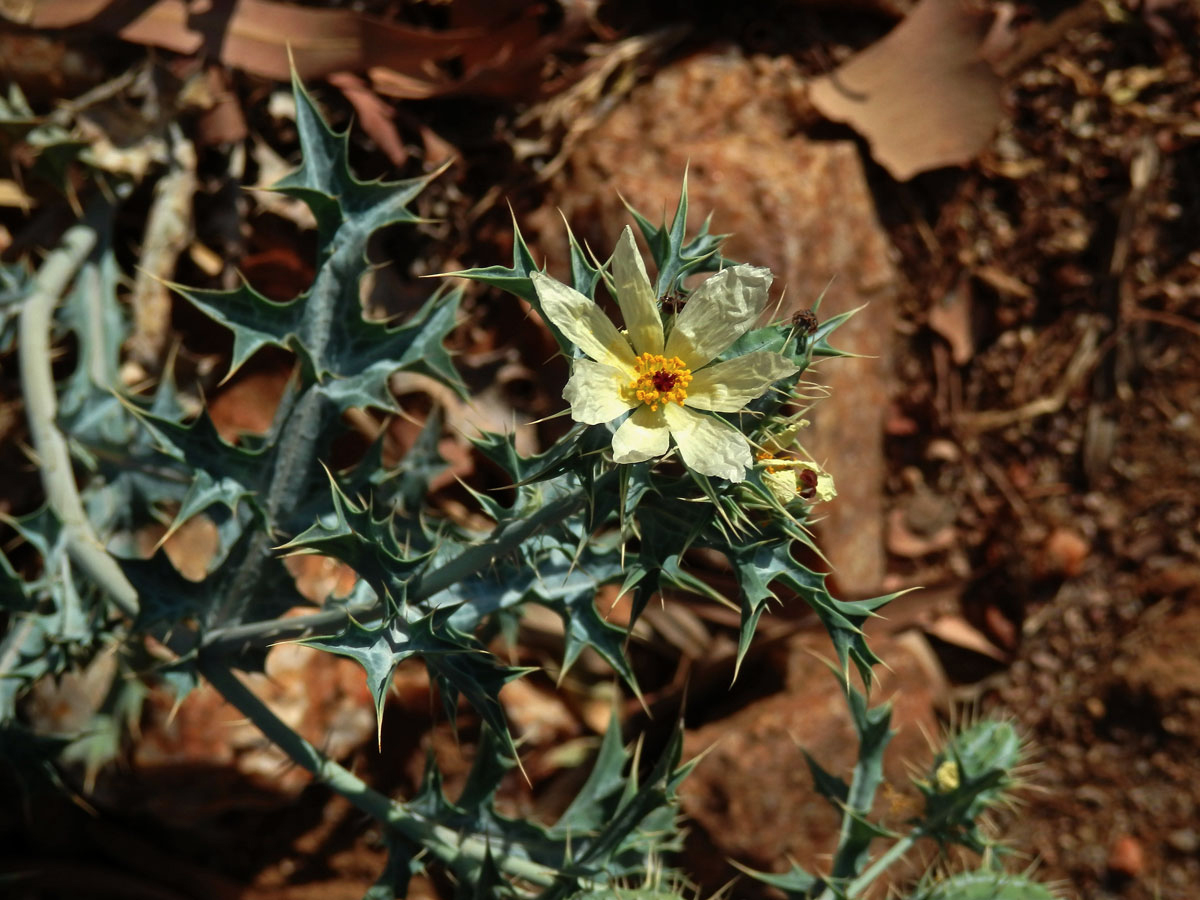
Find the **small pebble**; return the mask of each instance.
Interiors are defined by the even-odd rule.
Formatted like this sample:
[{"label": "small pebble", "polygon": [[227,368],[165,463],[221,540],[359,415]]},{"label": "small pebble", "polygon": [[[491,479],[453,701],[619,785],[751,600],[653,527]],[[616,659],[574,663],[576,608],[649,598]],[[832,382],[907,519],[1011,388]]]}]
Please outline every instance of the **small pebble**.
[{"label": "small pebble", "polygon": [[1200,846],[1200,839],[1195,830],[1188,828],[1181,828],[1173,831],[1167,836],[1166,841],[1172,848],[1180,853],[1189,855],[1195,853]]},{"label": "small pebble", "polygon": [[1079,575],[1090,552],[1090,545],[1086,539],[1070,528],[1061,527],[1055,529],[1046,540],[1043,549],[1044,565],[1049,572],[1070,577]]},{"label": "small pebble", "polygon": [[1107,867],[1111,872],[1135,879],[1144,870],[1145,860],[1144,850],[1141,843],[1134,837],[1129,835],[1124,835],[1117,838],[1110,847],[1107,863]]}]

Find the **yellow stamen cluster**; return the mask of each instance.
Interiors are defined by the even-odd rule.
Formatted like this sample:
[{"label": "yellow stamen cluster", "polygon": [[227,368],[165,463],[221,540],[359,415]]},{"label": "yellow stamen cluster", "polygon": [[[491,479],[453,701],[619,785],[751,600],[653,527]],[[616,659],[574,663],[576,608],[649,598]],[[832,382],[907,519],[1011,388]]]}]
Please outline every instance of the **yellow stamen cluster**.
[{"label": "yellow stamen cluster", "polygon": [[638,376],[625,387],[627,398],[650,406],[652,411],[657,411],[659,406],[673,401],[681,405],[687,396],[687,387],[693,379],[691,372],[679,357],[666,358],[661,355],[644,353],[635,359],[634,367]]},{"label": "yellow stamen cluster", "polygon": [[[755,455],[760,462],[774,459],[772,455],[769,452],[761,451]],[[766,465],[764,470],[769,474],[774,474],[781,470],[776,466]]]}]

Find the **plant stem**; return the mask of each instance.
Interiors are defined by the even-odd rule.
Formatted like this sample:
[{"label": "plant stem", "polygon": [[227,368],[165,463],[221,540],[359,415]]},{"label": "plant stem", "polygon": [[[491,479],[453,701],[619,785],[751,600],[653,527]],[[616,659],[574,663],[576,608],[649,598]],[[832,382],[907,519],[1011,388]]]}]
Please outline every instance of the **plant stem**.
[{"label": "plant stem", "polygon": [[[497,528],[490,539],[472,546],[418,581],[408,596],[409,602],[420,602],[487,569],[496,560],[515,550],[523,542],[543,528],[561,521],[587,503],[590,492],[580,487],[552,501],[529,517],[509,522]],[[203,651],[209,655],[237,652],[253,645],[261,645],[304,637],[340,627],[351,617],[369,616],[379,611],[379,603],[329,610],[309,615],[214,629],[203,643]],[[606,489],[617,479],[618,469],[601,476],[592,490]]]},{"label": "plant stem", "polygon": [[[867,889],[875,879],[908,851],[923,834],[919,829],[901,838],[871,864],[866,870],[847,886],[845,893],[846,898],[854,898],[861,892]],[[832,886],[827,886],[816,900],[835,900]]]},{"label": "plant stem", "polygon": [[[458,831],[437,823],[376,791],[348,770],[328,758],[278,718],[235,674],[219,661],[202,661],[200,667],[202,673],[222,696],[251,721],[295,762],[312,773],[315,779],[339,793],[361,810],[428,850],[442,862],[452,866],[465,860],[481,865],[489,854],[489,842],[483,837],[463,835]],[[495,864],[509,875],[539,887],[550,887],[560,874],[553,868],[508,854],[493,854],[492,858]]]},{"label": "plant stem", "polygon": [[107,202],[95,201],[84,221],[66,230],[59,246],[46,257],[36,276],[32,293],[23,303],[19,321],[20,373],[32,443],[39,463],[39,471],[49,507],[62,523],[70,558],[104,590],[121,612],[132,618],[139,614],[138,594],[95,533],[87,517],[76,485],[67,442],[56,424],[57,400],[51,365],[51,331],[54,309],[76,272],[96,246],[98,229],[106,227],[110,208]]}]

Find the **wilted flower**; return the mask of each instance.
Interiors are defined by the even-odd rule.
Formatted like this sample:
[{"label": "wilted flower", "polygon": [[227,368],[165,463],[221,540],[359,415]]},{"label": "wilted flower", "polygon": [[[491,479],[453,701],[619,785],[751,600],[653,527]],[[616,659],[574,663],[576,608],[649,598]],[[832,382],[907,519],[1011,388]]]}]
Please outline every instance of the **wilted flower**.
[{"label": "wilted flower", "polygon": [[832,476],[813,461],[791,457],[791,447],[799,430],[809,423],[805,420],[799,420],[784,430],[768,438],[764,444],[764,451],[759,454],[759,462],[764,468],[761,480],[782,506],[798,498],[810,503],[818,501],[829,501],[837,495]]},{"label": "wilted flower", "polygon": [[742,432],[707,412],[738,412],[775,382],[798,371],[798,367],[781,354],[760,349],[716,364],[712,361],[754,325],[765,306],[772,277],[768,269],[742,265],[730,267],[704,281],[690,296],[668,330],[665,326],[630,227],[625,227],[611,262],[614,291],[626,325],[626,333],[619,330],[590,298],[542,273],[533,272],[532,281],[544,314],[590,358],[573,360],[572,373],[564,392],[574,420],[587,424],[607,423],[632,410],[613,435],[614,460],[619,463],[636,463],[665,455],[673,438],[685,465],[699,473],[739,483],[753,460],[749,444]]}]

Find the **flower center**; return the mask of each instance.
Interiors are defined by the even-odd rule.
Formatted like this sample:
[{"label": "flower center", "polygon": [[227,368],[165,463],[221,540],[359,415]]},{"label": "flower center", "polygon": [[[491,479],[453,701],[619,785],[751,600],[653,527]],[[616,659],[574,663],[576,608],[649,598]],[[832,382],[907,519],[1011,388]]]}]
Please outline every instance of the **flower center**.
[{"label": "flower center", "polygon": [[681,405],[687,396],[687,387],[694,377],[679,357],[666,358],[661,355],[643,353],[633,362],[637,377],[628,384],[624,391],[626,399],[649,405],[652,411],[657,411],[659,405],[673,401]]}]

